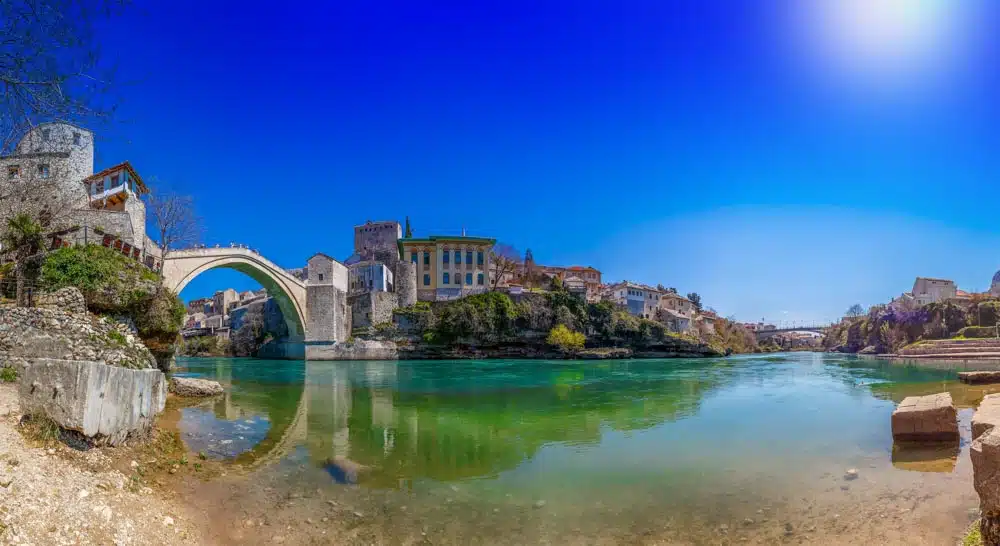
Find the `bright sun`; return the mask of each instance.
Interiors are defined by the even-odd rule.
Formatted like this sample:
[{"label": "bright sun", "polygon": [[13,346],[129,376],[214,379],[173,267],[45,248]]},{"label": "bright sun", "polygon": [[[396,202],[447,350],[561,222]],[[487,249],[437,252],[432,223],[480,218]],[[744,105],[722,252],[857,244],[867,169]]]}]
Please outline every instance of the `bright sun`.
[{"label": "bright sun", "polygon": [[908,80],[939,76],[963,56],[970,43],[978,13],[977,0],[813,0],[795,3],[794,32],[797,44],[807,46],[804,50],[813,66],[842,78],[858,78],[873,84],[877,81],[901,83],[899,79]]}]

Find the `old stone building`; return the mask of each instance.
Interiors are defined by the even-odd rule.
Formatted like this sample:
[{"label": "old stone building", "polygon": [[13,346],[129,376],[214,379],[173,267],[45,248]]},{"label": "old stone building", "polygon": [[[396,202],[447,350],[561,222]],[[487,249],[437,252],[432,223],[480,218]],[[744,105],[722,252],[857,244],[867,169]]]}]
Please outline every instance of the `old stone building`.
[{"label": "old stone building", "polygon": [[141,197],[149,192],[142,179],[129,162],[123,162],[94,173],[94,134],[88,130],[63,122],[38,124],[22,138],[11,155],[0,157],[0,185],[8,197],[0,202],[0,221],[25,212],[42,221],[48,232],[50,248],[76,244],[103,244],[155,268],[160,267],[161,251],[146,234],[146,209]]},{"label": "old stone building", "polygon": [[348,268],[326,254],[318,253],[309,259],[307,267],[308,273],[306,288],[307,307],[309,310],[306,341],[345,341],[350,337],[351,327],[351,309],[347,301],[348,281]]},{"label": "old stone building", "polygon": [[357,261],[375,261],[383,263],[390,267],[398,260],[398,252],[397,243],[402,236],[402,229],[398,221],[385,221],[373,222],[369,220],[365,224],[354,227],[354,254],[344,265],[350,265]]}]

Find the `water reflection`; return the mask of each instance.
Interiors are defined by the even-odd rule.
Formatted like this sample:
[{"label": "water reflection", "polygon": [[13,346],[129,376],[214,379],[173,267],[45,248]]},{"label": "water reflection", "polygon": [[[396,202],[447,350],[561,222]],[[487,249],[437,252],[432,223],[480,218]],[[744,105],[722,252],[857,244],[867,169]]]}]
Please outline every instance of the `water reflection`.
[{"label": "water reflection", "polygon": [[421,479],[451,481],[495,476],[531,458],[546,444],[584,445],[597,444],[606,431],[642,430],[693,414],[705,393],[717,387],[723,374],[712,368],[732,366],[725,361],[685,363],[665,371],[662,364],[621,362],[603,364],[552,362],[445,362],[433,367],[393,362],[308,362],[274,368],[274,362],[260,361],[261,367],[189,360],[186,371],[223,382],[227,393],[208,407],[184,408],[181,428],[189,447],[212,456],[233,457],[239,463],[255,467],[279,460],[303,444],[314,464],[325,467],[337,481],[359,482],[380,487],[406,487]]}]

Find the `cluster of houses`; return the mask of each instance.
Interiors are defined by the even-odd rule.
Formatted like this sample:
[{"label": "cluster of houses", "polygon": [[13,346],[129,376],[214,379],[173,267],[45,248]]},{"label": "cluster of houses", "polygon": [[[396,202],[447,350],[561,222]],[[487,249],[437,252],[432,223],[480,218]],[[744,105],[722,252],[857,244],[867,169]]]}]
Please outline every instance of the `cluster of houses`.
[{"label": "cluster of houses", "polygon": [[284,325],[281,313],[276,301],[267,294],[267,290],[263,288],[259,290],[239,292],[231,288],[215,292],[212,297],[195,299],[188,302],[184,325],[184,333],[186,337],[210,334],[228,339],[230,332],[239,329],[247,312],[255,308],[262,310],[266,327],[270,331],[278,332]]}]

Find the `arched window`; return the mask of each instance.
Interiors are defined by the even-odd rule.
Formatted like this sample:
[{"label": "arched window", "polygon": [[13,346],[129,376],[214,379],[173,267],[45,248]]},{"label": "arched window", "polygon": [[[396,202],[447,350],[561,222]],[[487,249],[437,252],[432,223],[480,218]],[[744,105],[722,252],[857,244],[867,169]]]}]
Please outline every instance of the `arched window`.
[{"label": "arched window", "polygon": [[444,272],[443,275],[443,284],[447,285],[448,284],[450,283],[450,275],[448,272]]}]

